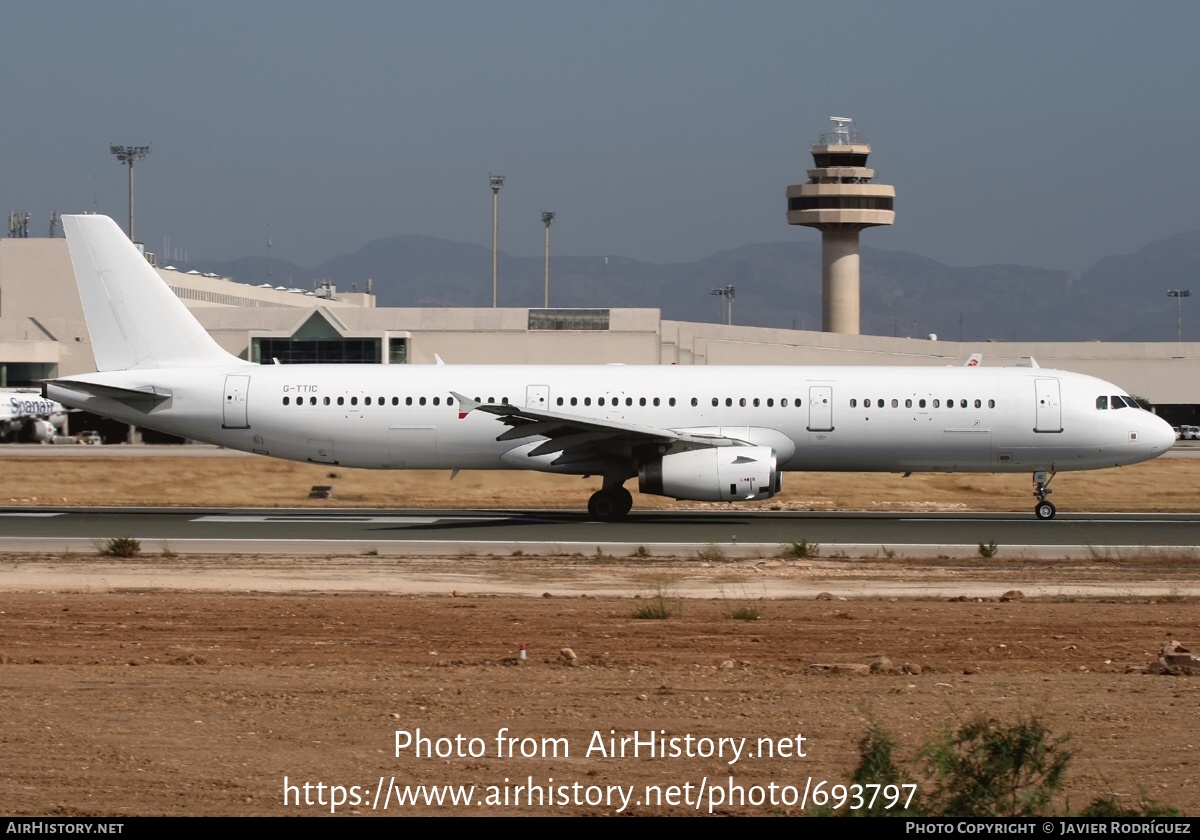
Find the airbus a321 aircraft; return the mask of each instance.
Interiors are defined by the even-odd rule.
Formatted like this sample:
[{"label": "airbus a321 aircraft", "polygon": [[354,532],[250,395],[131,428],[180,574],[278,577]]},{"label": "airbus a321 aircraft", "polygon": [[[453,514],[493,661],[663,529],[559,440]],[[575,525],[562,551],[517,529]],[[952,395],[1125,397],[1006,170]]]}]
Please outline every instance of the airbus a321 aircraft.
[{"label": "airbus a321 aircraft", "polygon": [[587,508],[594,519],[617,520],[629,513],[633,498],[623,485],[636,477],[640,492],[698,501],[767,500],[780,490],[783,471],[956,472],[1032,472],[1038,519],[1054,518],[1048,485],[1056,471],[1097,469],[1137,463],[1163,454],[1175,443],[1172,428],[1109,382],[1076,373],[1030,367],[795,367],[491,365],[253,365],[218,346],[109,217],[82,214],[63,219],[99,372],[49,381],[47,395],[64,404],[167,433],[279,458],[376,469],[520,469],[603,477]]}]

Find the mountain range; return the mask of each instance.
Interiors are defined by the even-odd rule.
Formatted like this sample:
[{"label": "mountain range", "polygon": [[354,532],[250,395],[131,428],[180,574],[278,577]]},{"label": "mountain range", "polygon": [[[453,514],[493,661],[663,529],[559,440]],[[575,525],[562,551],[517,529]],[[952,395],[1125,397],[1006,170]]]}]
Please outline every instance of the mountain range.
[{"label": "mountain range", "polygon": [[[1159,341],[1176,339],[1176,302],[1166,296],[1167,289],[1188,289],[1200,270],[1200,229],[1150,243],[1132,254],[1105,257],[1081,274],[1016,265],[953,267],[910,252],[861,249],[862,333],[880,335],[923,336],[934,333],[944,340],[988,341]],[[751,245],[721,251],[692,263],[655,264],[616,256],[551,256],[550,304],[559,308],[620,307],[658,307],[665,319],[719,322],[722,302],[710,290],[734,285],[733,324],[819,330],[821,325],[821,252],[818,240]],[[310,269],[270,258],[248,257],[226,262],[198,261],[192,267],[247,283],[309,288],[319,279],[331,280],[340,292],[365,291],[368,277],[380,307],[486,307],[491,305],[491,252],[488,248],[419,235],[399,235],[369,243],[358,250]],[[499,304],[506,307],[540,307],[543,299],[544,259],[512,256],[501,252],[498,257]],[[1183,300],[1183,339],[1200,341],[1200,313],[1189,313],[1190,301]]]}]

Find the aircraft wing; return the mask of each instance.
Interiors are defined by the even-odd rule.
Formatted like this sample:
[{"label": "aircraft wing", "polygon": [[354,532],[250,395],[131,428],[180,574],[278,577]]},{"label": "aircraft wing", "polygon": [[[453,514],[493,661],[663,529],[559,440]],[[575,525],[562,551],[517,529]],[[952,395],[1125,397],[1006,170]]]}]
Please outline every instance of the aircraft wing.
[{"label": "aircraft wing", "polygon": [[527,454],[531,457],[561,452],[553,463],[558,464],[613,455],[627,455],[629,450],[638,445],[683,443],[703,447],[736,446],[748,444],[744,441],[724,436],[692,433],[685,430],[672,430],[556,412],[510,404],[482,403],[452,391],[452,396],[459,402],[459,419],[465,418],[471,411],[479,411],[493,415],[510,428],[496,437],[500,441],[518,441],[533,437],[543,437],[548,439]]}]

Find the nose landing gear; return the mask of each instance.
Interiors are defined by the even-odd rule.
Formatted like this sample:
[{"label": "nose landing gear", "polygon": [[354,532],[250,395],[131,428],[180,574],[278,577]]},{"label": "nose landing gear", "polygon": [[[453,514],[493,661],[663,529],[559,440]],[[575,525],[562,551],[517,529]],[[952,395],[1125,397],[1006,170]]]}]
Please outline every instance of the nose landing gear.
[{"label": "nose landing gear", "polygon": [[1034,508],[1035,516],[1040,520],[1049,520],[1055,518],[1056,508],[1054,504],[1047,500],[1047,496],[1053,492],[1048,486],[1056,473],[1044,471],[1038,471],[1033,473],[1034,494],[1038,501]]}]

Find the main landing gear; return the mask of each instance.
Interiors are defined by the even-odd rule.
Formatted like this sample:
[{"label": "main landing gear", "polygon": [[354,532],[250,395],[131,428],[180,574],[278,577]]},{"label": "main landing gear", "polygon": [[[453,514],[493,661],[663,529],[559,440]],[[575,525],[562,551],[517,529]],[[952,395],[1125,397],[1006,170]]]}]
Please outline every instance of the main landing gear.
[{"label": "main landing gear", "polygon": [[588,504],[589,515],[594,519],[605,521],[618,521],[624,518],[631,510],[633,502],[631,493],[619,484],[613,487],[607,487],[596,492],[590,497]]},{"label": "main landing gear", "polygon": [[1034,508],[1035,516],[1040,520],[1049,520],[1054,518],[1056,513],[1056,506],[1047,500],[1047,496],[1054,491],[1049,489],[1050,482],[1056,473],[1043,471],[1033,472],[1033,479],[1034,487],[1033,494],[1037,497],[1038,501]]}]

